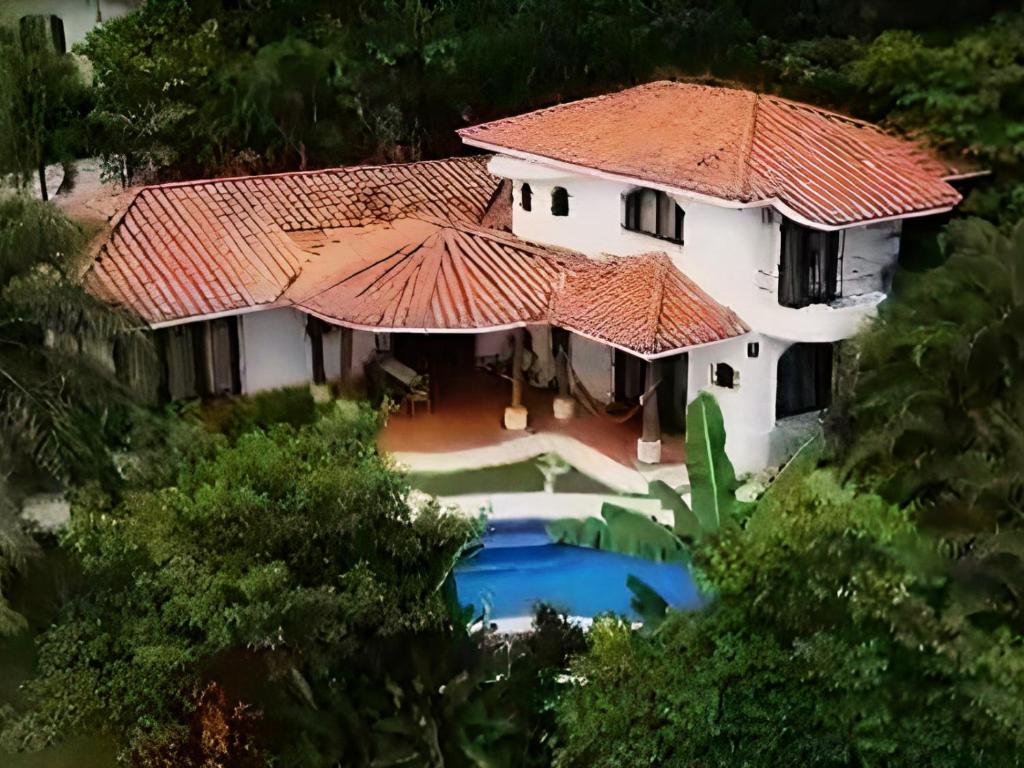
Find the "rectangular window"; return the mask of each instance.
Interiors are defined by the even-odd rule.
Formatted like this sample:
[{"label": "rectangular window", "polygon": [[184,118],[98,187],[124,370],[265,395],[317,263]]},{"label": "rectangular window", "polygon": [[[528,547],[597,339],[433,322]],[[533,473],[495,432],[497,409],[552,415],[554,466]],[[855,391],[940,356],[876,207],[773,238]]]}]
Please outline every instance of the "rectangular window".
[{"label": "rectangular window", "polygon": [[777,371],[776,400],[776,418],[782,418],[808,412],[822,410],[830,405],[832,392],[834,349],[832,343],[796,343],[787,349],[779,359]]},{"label": "rectangular window", "polygon": [[842,249],[842,238],[840,232],[826,232],[805,227],[786,220],[782,227],[782,245],[779,272],[778,303],[783,306],[794,308],[829,302],[841,295]]},{"label": "rectangular window", "polygon": [[665,192],[642,188],[633,191],[625,195],[623,225],[625,229],[647,234],[679,244],[683,243],[685,213],[672,197]]}]

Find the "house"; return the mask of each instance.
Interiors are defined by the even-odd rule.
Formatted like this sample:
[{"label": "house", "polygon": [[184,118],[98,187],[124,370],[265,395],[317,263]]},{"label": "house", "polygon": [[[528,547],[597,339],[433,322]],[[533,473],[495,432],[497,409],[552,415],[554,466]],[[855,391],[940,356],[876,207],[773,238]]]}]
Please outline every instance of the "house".
[{"label": "house", "polygon": [[374,357],[394,357],[438,373],[504,352],[513,356],[511,400],[504,413],[507,428],[524,428],[531,417],[522,402],[524,345],[530,348],[532,382],[557,388],[556,416],[572,416],[570,395],[592,409],[616,401],[638,409],[637,457],[646,463],[661,461],[661,428],[684,428],[685,406],[702,389],[712,389],[723,410],[731,459],[741,472],[781,460],[808,417],[828,406],[839,343],[853,335],[886,296],[897,260],[903,219],[948,212],[961,198],[950,183],[955,173],[919,147],[863,122],[803,104],[746,91],[669,82],[658,82],[460,130],[463,143],[491,154],[447,160],[158,185],[142,189],[118,221],[87,276],[89,289],[140,314],[158,333],[166,364],[165,393],[170,396],[256,391],[290,384],[359,377]]}]

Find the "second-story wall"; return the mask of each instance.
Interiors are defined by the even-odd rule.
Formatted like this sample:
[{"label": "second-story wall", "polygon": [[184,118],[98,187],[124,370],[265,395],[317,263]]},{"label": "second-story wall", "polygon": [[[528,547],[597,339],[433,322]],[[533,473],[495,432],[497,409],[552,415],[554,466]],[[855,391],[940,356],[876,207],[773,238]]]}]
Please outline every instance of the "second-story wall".
[{"label": "second-story wall", "polygon": [[[685,213],[683,245],[623,228],[624,196],[638,186],[499,155],[490,162],[493,173],[513,180],[513,233],[527,240],[570,248],[595,257],[603,253],[627,255],[664,250],[679,268],[719,302],[734,309],[755,331],[790,341],[836,341],[853,335],[865,318],[871,316],[889,286],[898,253],[899,221],[852,228],[845,231],[843,266],[843,301],[831,305],[819,304],[797,309],[778,305],[778,280],[783,216],[768,208],[737,208],[703,202],[679,195],[673,197]],[[563,187],[570,197],[567,216],[552,215],[552,190]],[[532,195],[530,212],[522,207],[522,183],[529,183]]]}]

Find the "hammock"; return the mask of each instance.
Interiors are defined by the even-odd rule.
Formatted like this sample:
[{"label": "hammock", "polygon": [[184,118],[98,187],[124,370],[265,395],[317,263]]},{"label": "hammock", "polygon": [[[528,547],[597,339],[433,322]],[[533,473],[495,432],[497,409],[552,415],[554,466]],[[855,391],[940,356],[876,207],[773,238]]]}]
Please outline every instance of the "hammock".
[{"label": "hammock", "polygon": [[575,371],[563,348],[560,353],[565,359],[566,366],[573,383],[574,392],[586,410],[593,415],[604,418],[614,423],[623,423],[632,419],[640,409],[645,401],[655,392],[662,380],[657,380],[640,398],[638,404],[631,407],[623,414],[611,415],[603,405],[591,395]]}]

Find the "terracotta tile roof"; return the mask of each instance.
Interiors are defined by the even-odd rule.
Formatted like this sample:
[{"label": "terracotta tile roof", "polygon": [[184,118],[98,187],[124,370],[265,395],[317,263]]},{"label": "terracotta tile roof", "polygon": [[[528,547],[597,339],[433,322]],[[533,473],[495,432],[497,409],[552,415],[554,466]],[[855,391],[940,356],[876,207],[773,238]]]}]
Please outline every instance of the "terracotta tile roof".
[{"label": "terracotta tile roof", "polygon": [[324,233],[324,241],[306,245],[320,254],[285,296],[298,307],[331,322],[357,327],[389,330],[482,330],[536,323],[557,325],[644,356],[656,356],[747,333],[749,329],[731,310],[718,304],[678,270],[664,253],[594,260],[574,252],[531,244],[507,234],[476,226],[408,218],[383,226]]},{"label": "terracotta tile roof", "polygon": [[567,252],[536,246],[500,232],[464,224],[457,226],[434,220],[403,219],[385,227],[375,227],[363,232],[343,231],[327,234],[320,259],[285,295],[299,307],[325,319],[355,326],[386,329],[478,330],[547,321],[551,292],[566,263],[583,258]]},{"label": "terracotta tile roof", "polygon": [[777,97],[740,90],[662,81],[459,130],[465,142],[498,150],[502,148],[741,203],[775,200],[812,223],[836,226],[956,205],[961,197],[943,178],[951,173],[923,149],[910,142],[890,136],[871,124]]},{"label": "terracotta tile roof", "polygon": [[486,171],[486,156],[395,165],[358,167],[295,173],[167,184],[142,188],[115,226],[86,275],[86,286],[97,295],[127,306],[152,323],[241,309],[273,303],[299,274],[307,256],[289,234],[304,231],[363,226],[412,214],[427,214],[455,221],[479,223],[500,182]]},{"label": "terracotta tile roof", "polygon": [[732,310],[717,303],[674,266],[665,253],[651,253],[637,256],[613,257],[577,262],[568,271],[552,302],[551,323],[647,356],[651,356],[741,335],[750,330]]}]

